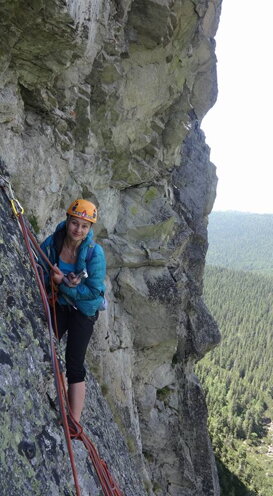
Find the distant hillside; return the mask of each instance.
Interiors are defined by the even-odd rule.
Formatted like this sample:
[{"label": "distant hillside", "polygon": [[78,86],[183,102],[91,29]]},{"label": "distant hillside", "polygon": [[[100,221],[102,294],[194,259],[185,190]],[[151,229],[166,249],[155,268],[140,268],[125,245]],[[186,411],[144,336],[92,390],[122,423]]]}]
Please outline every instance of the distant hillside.
[{"label": "distant hillside", "polygon": [[209,217],[209,224],[208,228],[209,238],[209,247],[207,255],[207,264],[220,266],[232,269],[257,272],[269,275],[273,275],[273,214],[252,214],[237,212],[213,212]]}]

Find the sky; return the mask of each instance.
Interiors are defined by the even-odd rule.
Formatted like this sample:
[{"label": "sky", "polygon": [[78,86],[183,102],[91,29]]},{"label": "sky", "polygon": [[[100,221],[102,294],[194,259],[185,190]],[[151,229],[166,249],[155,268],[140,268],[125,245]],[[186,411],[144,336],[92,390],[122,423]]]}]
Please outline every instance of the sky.
[{"label": "sky", "polygon": [[223,0],[221,16],[216,38],[216,46],[218,82],[218,100],[202,121],[202,128],[206,135],[206,141],[211,149],[211,161],[216,165],[218,179],[217,196],[213,210],[234,210],[259,213],[273,213],[273,128],[272,124],[273,110],[273,76],[272,72],[273,44],[273,0]]}]

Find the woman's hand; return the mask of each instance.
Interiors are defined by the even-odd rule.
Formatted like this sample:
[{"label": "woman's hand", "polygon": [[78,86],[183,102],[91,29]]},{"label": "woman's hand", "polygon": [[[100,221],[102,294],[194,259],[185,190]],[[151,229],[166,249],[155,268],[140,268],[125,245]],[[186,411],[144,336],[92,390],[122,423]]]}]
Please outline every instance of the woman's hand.
[{"label": "woman's hand", "polygon": [[72,272],[67,275],[68,283],[66,284],[70,287],[75,287],[81,283],[81,277],[80,277],[76,275]]},{"label": "woman's hand", "polygon": [[64,276],[63,272],[55,265],[54,268],[55,269],[51,271],[51,275],[54,282],[54,283],[58,285],[62,283]]}]

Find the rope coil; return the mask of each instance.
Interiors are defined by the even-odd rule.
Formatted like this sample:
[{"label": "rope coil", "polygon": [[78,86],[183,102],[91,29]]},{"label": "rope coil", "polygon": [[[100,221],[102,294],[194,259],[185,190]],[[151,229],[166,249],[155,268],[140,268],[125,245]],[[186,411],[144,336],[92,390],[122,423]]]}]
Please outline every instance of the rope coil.
[{"label": "rope coil", "polygon": [[[91,461],[95,469],[103,491],[104,496],[123,496],[114,479],[111,474],[105,461],[101,459],[94,444],[86,434],[81,426],[73,417],[70,408],[63,376],[61,372],[56,347],[56,339],[47,295],[44,283],[42,269],[35,259],[38,259],[38,253],[42,257],[49,266],[52,271],[54,267],[49,260],[40,247],[35,238],[27,226],[23,217],[24,211],[23,207],[15,196],[10,182],[2,176],[0,176],[0,185],[4,190],[11,204],[12,210],[18,221],[24,239],[31,264],[34,270],[35,276],[46,316],[49,332],[49,341],[51,354],[51,358],[55,384],[62,422],[71,465],[76,493],[76,496],[80,496],[81,494],[78,475],[72,445],[70,428],[74,431],[73,438],[81,440],[88,452]],[[54,325],[57,333],[55,304],[53,299],[53,311]],[[55,290],[51,278],[52,291],[54,296]]]}]

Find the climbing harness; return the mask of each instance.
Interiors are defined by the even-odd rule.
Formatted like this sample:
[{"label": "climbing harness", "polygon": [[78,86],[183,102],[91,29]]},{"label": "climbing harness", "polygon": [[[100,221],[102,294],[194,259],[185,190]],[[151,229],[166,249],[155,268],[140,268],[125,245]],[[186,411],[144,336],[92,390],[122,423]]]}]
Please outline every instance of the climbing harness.
[{"label": "climbing harness", "polygon": [[[49,332],[49,339],[51,354],[51,358],[57,395],[65,437],[71,465],[76,493],[76,496],[80,496],[81,494],[78,475],[73,451],[71,439],[76,439],[81,440],[87,450],[92,463],[95,469],[103,491],[104,496],[123,496],[114,479],[111,475],[105,461],[101,459],[95,446],[83,430],[82,426],[74,419],[70,408],[63,375],[60,370],[59,361],[57,357],[56,342],[56,338],[58,338],[53,329],[51,314],[47,295],[45,287],[42,268],[37,262],[39,254],[54,272],[54,267],[44,253],[26,224],[23,216],[24,210],[20,203],[15,197],[10,182],[4,177],[0,175],[0,185],[5,192],[11,204],[12,210],[18,221],[23,236],[39,289],[46,316]],[[56,292],[54,286],[53,280],[51,277],[51,283],[54,326],[57,335],[56,310],[55,306]]]}]

